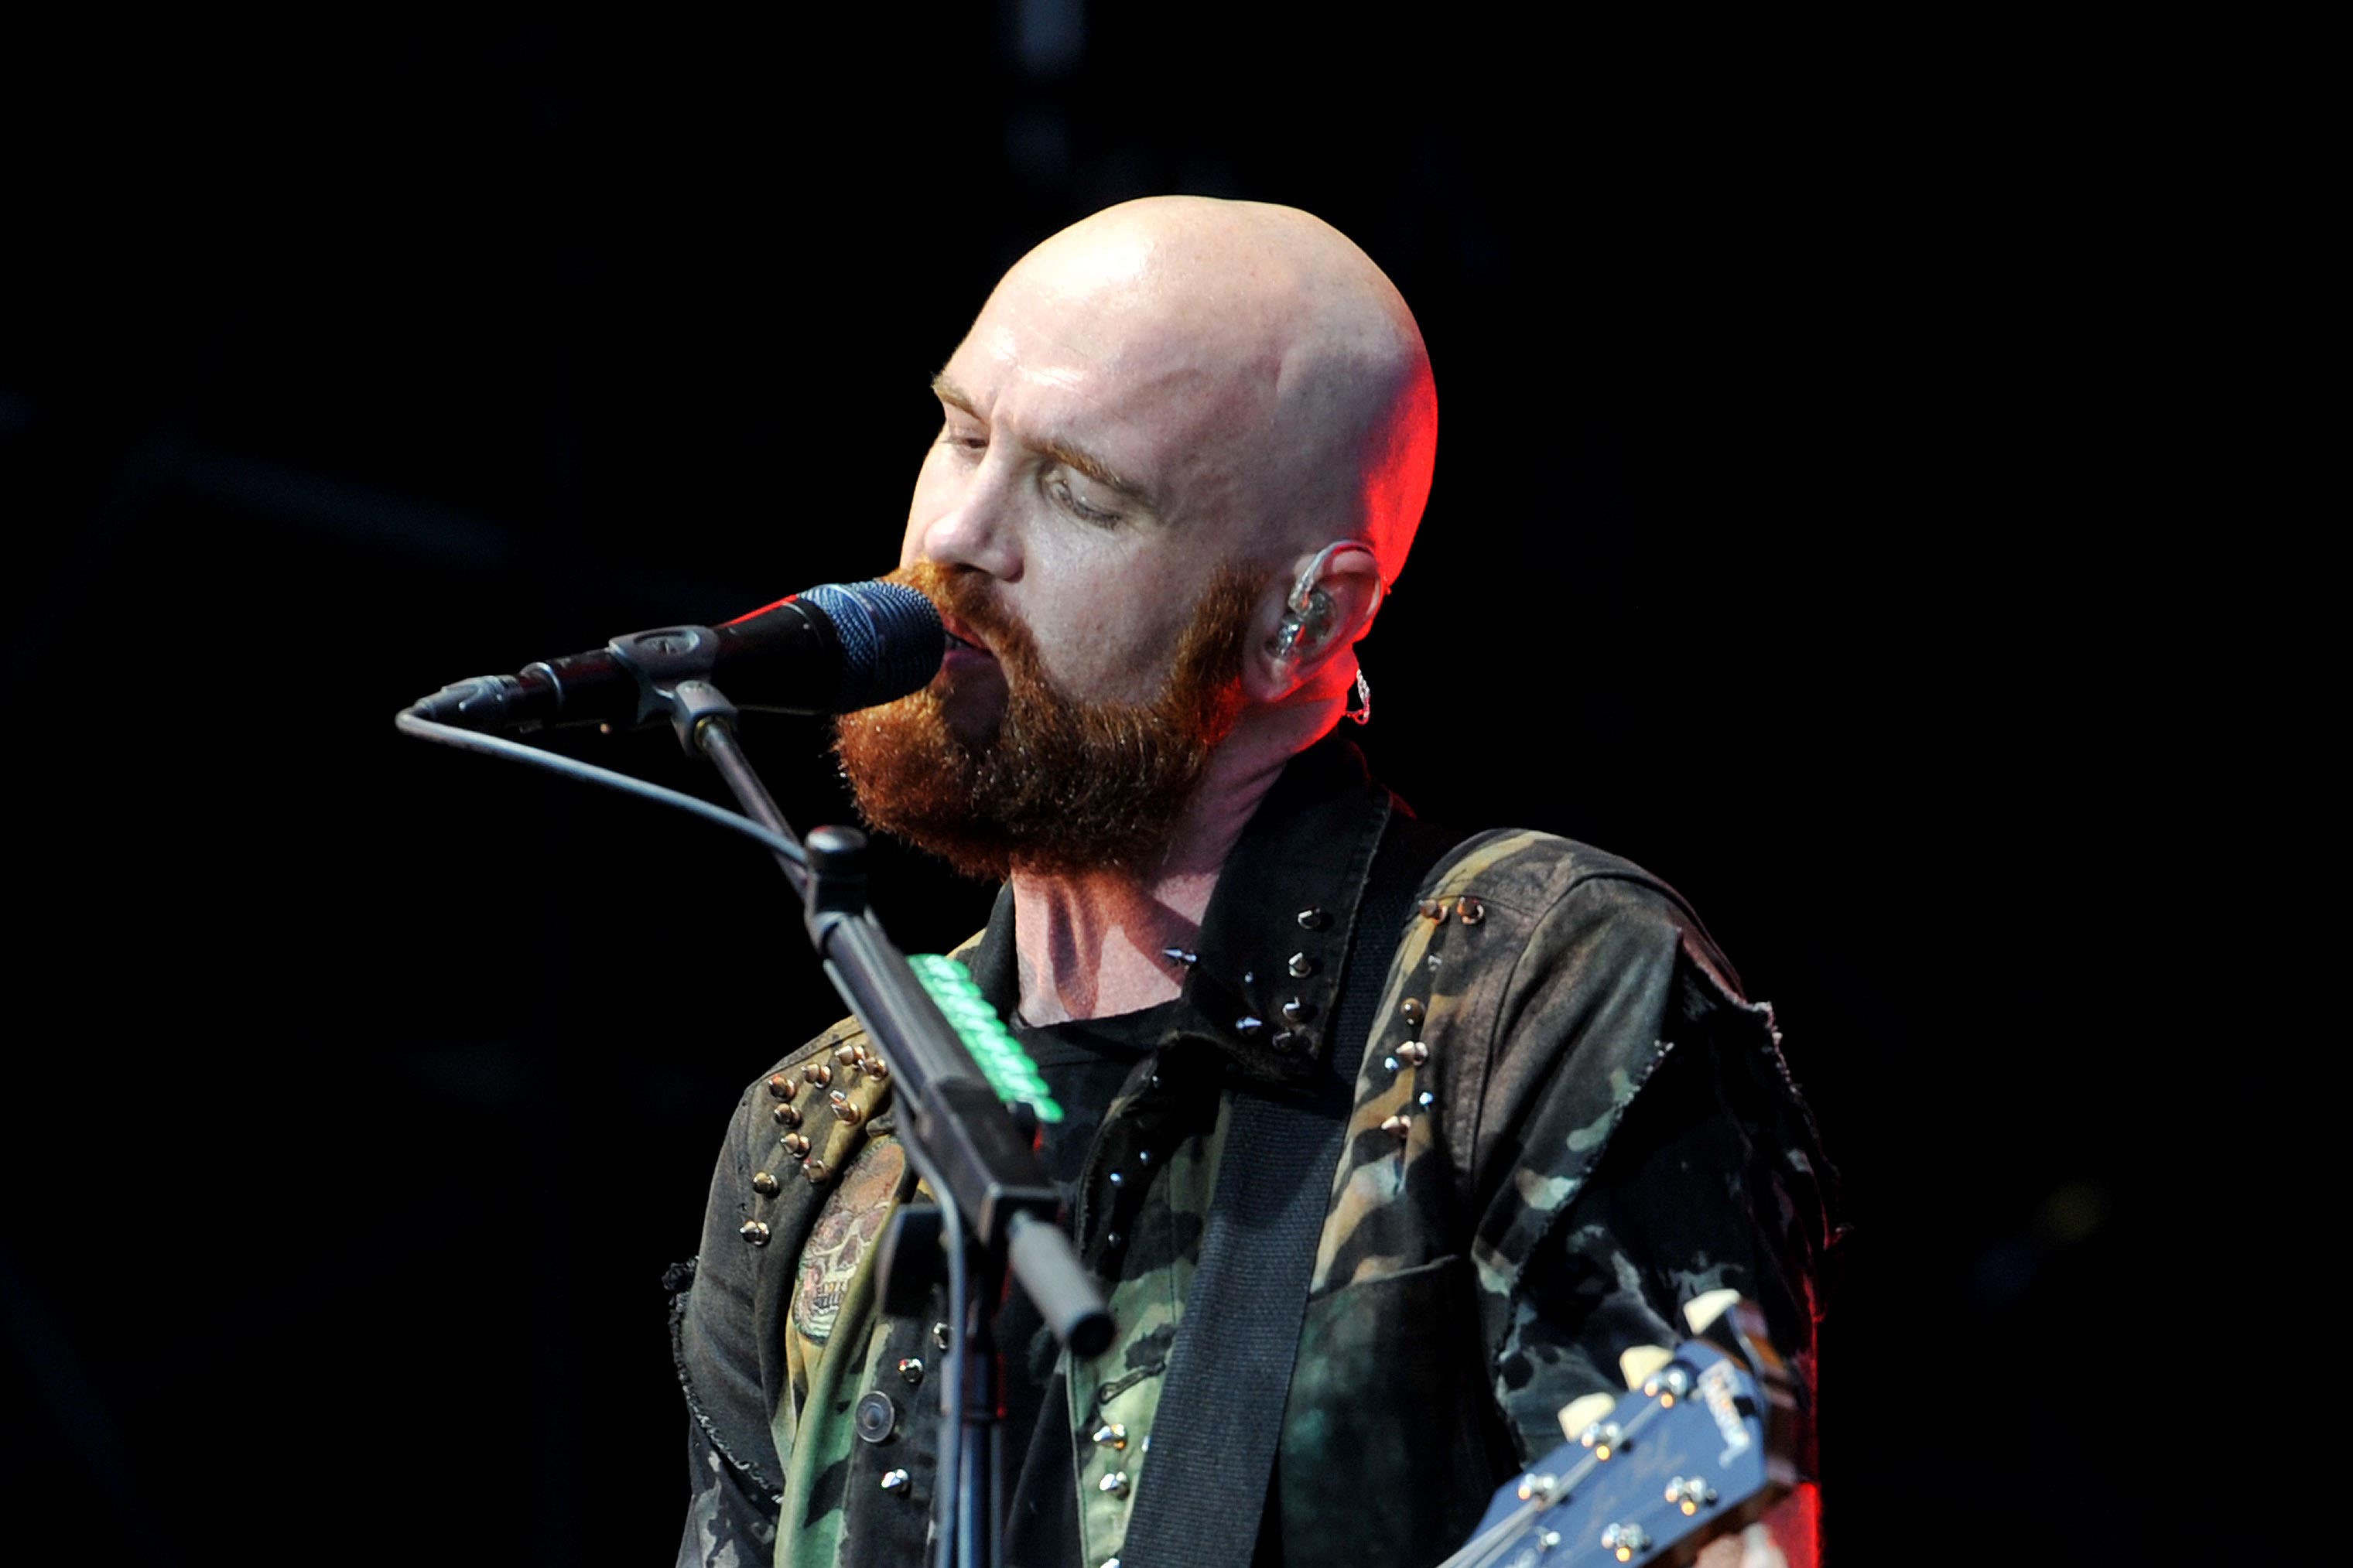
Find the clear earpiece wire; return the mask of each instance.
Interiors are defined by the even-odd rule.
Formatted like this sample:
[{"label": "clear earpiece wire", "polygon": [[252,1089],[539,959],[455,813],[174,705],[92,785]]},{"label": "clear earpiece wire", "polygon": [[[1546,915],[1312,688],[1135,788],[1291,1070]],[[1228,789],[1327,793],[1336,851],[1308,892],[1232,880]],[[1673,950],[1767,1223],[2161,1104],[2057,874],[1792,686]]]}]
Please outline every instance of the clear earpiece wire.
[{"label": "clear earpiece wire", "polygon": [[[1323,547],[1301,573],[1286,603],[1288,613],[1277,629],[1272,651],[1282,659],[1294,657],[1302,637],[1318,637],[1327,629],[1333,610],[1329,596],[1318,592],[1316,585],[1335,554],[1345,550],[1366,550],[1369,554],[1370,547],[1357,541],[1335,541]],[[1369,691],[1359,670],[1359,691],[1369,710]],[[1385,583],[1376,588],[1375,613],[1387,591]]]},{"label": "clear earpiece wire", "polygon": [[[1281,659],[1295,658],[1302,637],[1320,638],[1328,628],[1333,608],[1330,598],[1315,587],[1335,554],[1344,550],[1370,548],[1359,541],[1336,541],[1322,548],[1299,576],[1286,603],[1288,613],[1278,626],[1271,650]],[[1371,688],[1359,662],[1345,715],[1359,725],[1369,723],[1372,709]],[[1386,597],[1387,584],[1377,578],[1375,614]]]}]

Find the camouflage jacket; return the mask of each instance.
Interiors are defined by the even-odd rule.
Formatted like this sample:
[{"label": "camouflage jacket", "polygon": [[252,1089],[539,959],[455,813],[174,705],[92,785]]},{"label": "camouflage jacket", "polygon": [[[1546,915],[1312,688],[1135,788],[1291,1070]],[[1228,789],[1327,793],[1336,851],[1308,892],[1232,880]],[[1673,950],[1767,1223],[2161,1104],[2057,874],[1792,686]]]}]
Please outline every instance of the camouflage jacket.
[{"label": "camouflage jacket", "polygon": [[[1694,916],[1670,889],[1627,862],[1555,837],[1504,829],[1467,838],[1430,871],[1401,931],[1355,931],[1365,865],[1395,802],[1347,745],[1329,742],[1294,761],[1244,834],[1209,909],[1176,1021],[1106,1109],[1077,1194],[1074,1231],[1083,1258],[1106,1282],[1120,1338],[1093,1363],[1063,1362],[1084,1568],[1118,1559],[1137,1490],[1152,1484],[1147,1439],[1183,1310],[1233,1096],[1255,1085],[1301,1083],[1332,1047],[1313,1022],[1277,1040],[1283,1001],[1328,1021],[1352,940],[1394,942],[1315,1260],[1260,1553],[1293,1567],[1434,1563],[1464,1541],[1497,1483],[1560,1440],[1555,1413],[1577,1394],[1620,1388],[1619,1352],[1677,1341],[1681,1302],[1727,1285],[1757,1299],[1809,1385],[1830,1177],[1765,1006],[1749,1004]],[[673,1308],[673,1348],[689,1405],[693,1494],[678,1562],[743,1568],[756,1563],[898,1567],[919,1561],[929,1498],[936,1390],[920,1383],[940,1324],[878,1310],[871,1246],[892,1207],[915,1192],[891,1126],[888,1083],[859,1068],[863,1032],[844,1021],[793,1052],[745,1091],[716,1166],[697,1270]],[[1010,900],[968,959],[992,1001],[1011,1005]]]}]

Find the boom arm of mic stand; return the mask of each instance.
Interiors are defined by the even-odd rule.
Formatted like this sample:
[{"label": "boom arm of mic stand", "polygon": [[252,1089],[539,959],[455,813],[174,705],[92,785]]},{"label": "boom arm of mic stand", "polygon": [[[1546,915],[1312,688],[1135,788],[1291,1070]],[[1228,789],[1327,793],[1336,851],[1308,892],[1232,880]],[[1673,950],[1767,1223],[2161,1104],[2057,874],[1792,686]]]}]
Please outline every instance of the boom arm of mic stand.
[{"label": "boom arm of mic stand", "polygon": [[[866,907],[863,836],[852,828],[819,827],[807,838],[806,923],[829,978],[895,1072],[902,1130],[953,1194],[965,1227],[988,1258],[1005,1260],[1056,1334],[1081,1356],[1100,1353],[1114,1331],[1107,1306],[1060,1226],[1061,1198],[956,1033]],[[691,722],[692,741],[715,764],[748,814],[771,830],[790,835],[783,817],[745,760],[724,712],[706,712]]]},{"label": "boom arm of mic stand", "polygon": [[[829,914],[813,903],[809,921],[831,979],[902,1075],[904,1117],[942,1179],[955,1194],[965,1226],[991,1258],[1004,1258],[1039,1309],[1042,1319],[1079,1355],[1097,1354],[1108,1345],[1113,1328],[1107,1307],[1059,1224],[1060,1198],[993,1089],[972,1067],[960,1038],[869,914]],[[825,841],[849,830],[815,830],[807,843],[813,868],[834,847]],[[827,873],[818,869],[815,898],[822,899]]]},{"label": "boom arm of mic stand", "polygon": [[[807,869],[779,854],[777,861],[804,899],[806,925],[829,978],[893,1071],[901,1131],[911,1163],[931,1185],[950,1225],[950,1296],[959,1316],[943,1381],[941,1468],[936,1479],[934,1568],[997,1568],[1002,1446],[997,1426],[998,1363],[987,1333],[998,1281],[1008,1268],[1055,1333],[1076,1355],[1099,1355],[1114,1335],[1109,1308],[1060,1226],[1060,1197],[954,1028],[871,913],[866,901],[865,837],[852,828],[819,827],[802,844]],[[792,832],[735,742],[733,707],[706,681],[690,679],[666,693],[680,740],[711,758],[750,817],[788,840]],[[974,1258],[980,1262],[977,1295],[970,1279]]]},{"label": "boom arm of mic stand", "polygon": [[714,763],[750,821],[695,798],[468,729],[436,722],[413,708],[396,721],[404,732],[535,763],[697,812],[763,839],[805,904],[807,927],[833,984],[863,1024],[898,1080],[895,1091],[908,1160],[937,1197],[957,1331],[944,1355],[934,1568],[996,1568],[1000,1447],[997,1427],[997,1359],[988,1346],[991,1306],[1009,1268],[1059,1338],[1079,1355],[1094,1356],[1108,1347],[1114,1330],[1107,1307],[1061,1227],[1060,1197],[959,1035],[866,908],[863,835],[847,828],[822,828],[802,845],[742,753],[732,729],[737,710],[705,679],[710,666],[698,647],[626,658],[616,644],[616,657],[637,679],[647,713],[666,710],[683,746]]}]

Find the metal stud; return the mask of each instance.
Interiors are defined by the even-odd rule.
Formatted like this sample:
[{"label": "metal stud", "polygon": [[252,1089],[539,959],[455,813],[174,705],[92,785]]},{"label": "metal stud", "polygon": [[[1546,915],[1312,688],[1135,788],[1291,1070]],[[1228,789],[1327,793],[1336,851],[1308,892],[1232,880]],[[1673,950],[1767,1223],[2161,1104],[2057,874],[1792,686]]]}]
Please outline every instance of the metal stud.
[{"label": "metal stud", "polygon": [[862,1048],[853,1045],[844,1045],[838,1047],[834,1053],[834,1060],[836,1064],[845,1067],[854,1066],[863,1055]]},{"label": "metal stud", "polygon": [[1126,1473],[1123,1470],[1108,1473],[1098,1482],[1099,1491],[1114,1496],[1125,1495],[1129,1484]]},{"label": "metal stud", "polygon": [[1247,1035],[1255,1033],[1263,1026],[1263,1021],[1256,1016],[1245,1015],[1237,1019],[1234,1026],[1238,1032]]},{"label": "metal stud", "polygon": [[1384,1058],[1383,1067],[1385,1070],[1393,1075],[1398,1072],[1402,1069],[1403,1065],[1396,1055],[1390,1055]]},{"label": "metal stud", "polygon": [[949,1324],[944,1321],[935,1321],[932,1329],[932,1338],[936,1348],[944,1352],[950,1348],[952,1342],[952,1331]]},{"label": "metal stud", "polygon": [[920,1385],[925,1374],[925,1363],[919,1358],[904,1358],[897,1363],[896,1370],[904,1382],[911,1385]]},{"label": "metal stud", "polygon": [[1456,907],[1457,919],[1465,926],[1477,926],[1484,921],[1483,904],[1477,898],[1465,895],[1460,900]]},{"label": "metal stud", "polygon": [[1416,1097],[1416,1102],[1422,1110],[1427,1110],[1434,1105],[1435,1100],[1434,1092],[1424,1090]]},{"label": "metal stud", "polygon": [[1316,1008],[1301,997],[1293,997],[1282,1004],[1281,1013],[1286,1022],[1295,1025],[1305,1023],[1314,1016]]},{"label": "metal stud", "polygon": [[1318,931],[1327,929],[1332,921],[1329,913],[1319,907],[1313,907],[1300,911],[1297,917],[1298,923],[1303,929]]},{"label": "metal stud", "polygon": [[1401,1002],[1399,1007],[1400,1016],[1409,1026],[1418,1028],[1423,1020],[1426,1011],[1425,1005],[1419,998],[1409,997]]},{"label": "metal stud", "polygon": [[805,1173],[812,1184],[819,1184],[830,1175],[832,1170],[825,1160],[813,1158],[807,1161],[804,1168]]},{"label": "metal stud", "polygon": [[1105,1238],[1106,1246],[1112,1248],[1117,1248],[1124,1244],[1124,1234],[1114,1231],[1107,1234]]},{"label": "metal stud", "polygon": [[1115,1450],[1124,1450],[1127,1445],[1127,1433],[1124,1424],[1113,1422],[1101,1426],[1092,1435],[1092,1440],[1097,1446]]},{"label": "metal stud", "polygon": [[897,1407],[889,1395],[879,1390],[871,1390],[860,1397],[853,1412],[853,1427],[857,1436],[863,1442],[878,1444],[888,1440],[895,1432],[898,1416]]},{"label": "metal stud", "polygon": [[1121,1172],[1114,1170],[1109,1173],[1108,1181],[1113,1186],[1123,1185],[1124,1177]]},{"label": "metal stud", "polygon": [[787,1128],[796,1128],[802,1124],[803,1117],[802,1112],[796,1105],[789,1103],[779,1103],[773,1108],[773,1118],[779,1124]]},{"label": "metal stud", "polygon": [[1427,1044],[1419,1040],[1410,1040],[1400,1044],[1397,1051],[1397,1056],[1408,1064],[1418,1067],[1425,1063],[1430,1054]]},{"label": "metal stud", "polygon": [[1149,1166],[1153,1159],[1153,1151],[1147,1147],[1139,1149],[1136,1153],[1137,1163]]},{"label": "metal stud", "polygon": [[1191,968],[1198,963],[1198,952],[1173,946],[1162,950],[1164,957],[1183,967]]},{"label": "metal stud", "polygon": [[790,1101],[798,1091],[798,1082],[788,1074],[781,1071],[770,1076],[767,1081],[768,1091],[776,1100]]},{"label": "metal stud", "polygon": [[1294,1054],[1305,1047],[1309,1037],[1303,1032],[1293,1030],[1282,1030],[1271,1037],[1270,1045],[1274,1050],[1286,1055]]},{"label": "metal stud", "polygon": [[1446,908],[1444,901],[1433,899],[1421,900],[1419,906],[1419,912],[1423,918],[1442,922],[1445,917]]},{"label": "metal stud", "polygon": [[1314,974],[1319,967],[1316,960],[1301,951],[1292,955],[1286,964],[1287,971],[1294,978],[1303,978]]},{"label": "metal stud", "polygon": [[821,1061],[806,1066],[802,1074],[806,1080],[823,1088],[830,1085],[833,1075],[830,1066]]},{"label": "metal stud", "polygon": [[787,1153],[796,1160],[807,1160],[813,1144],[806,1135],[796,1132],[788,1134],[782,1139],[782,1145]]},{"label": "metal stud", "polygon": [[864,1065],[867,1075],[878,1084],[887,1081],[891,1071],[886,1062],[878,1055],[870,1055]]},{"label": "metal stud", "polygon": [[854,1127],[862,1117],[862,1110],[843,1090],[836,1089],[829,1092],[828,1101],[836,1119],[844,1125]]},{"label": "metal stud", "polygon": [[909,1486],[911,1477],[905,1468],[893,1468],[883,1475],[880,1479],[880,1489],[889,1493],[905,1490]]},{"label": "metal stud", "polygon": [[1382,1131],[1402,1140],[1409,1134],[1413,1119],[1409,1114],[1399,1113],[1388,1116],[1380,1126]]},{"label": "metal stud", "polygon": [[739,1234],[745,1242],[754,1247],[765,1247],[771,1238],[770,1227],[764,1222],[754,1220],[746,1222],[740,1229]]},{"label": "metal stud", "polygon": [[754,1191],[764,1196],[774,1196],[780,1189],[780,1182],[772,1173],[764,1170],[755,1173],[752,1179],[752,1185]]}]

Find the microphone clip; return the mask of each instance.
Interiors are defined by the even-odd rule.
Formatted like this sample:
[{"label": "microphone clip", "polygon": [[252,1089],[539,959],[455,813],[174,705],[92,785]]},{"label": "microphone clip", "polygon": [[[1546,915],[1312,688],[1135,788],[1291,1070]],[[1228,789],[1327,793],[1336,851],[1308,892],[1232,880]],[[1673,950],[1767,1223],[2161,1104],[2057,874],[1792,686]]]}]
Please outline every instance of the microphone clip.
[{"label": "microphone clip", "polygon": [[716,720],[733,725],[739,710],[707,679],[717,662],[718,640],[710,627],[698,626],[673,626],[625,635],[609,642],[607,649],[637,683],[638,696],[637,724],[667,715],[682,747],[692,756],[701,751],[695,735],[702,722]]}]

